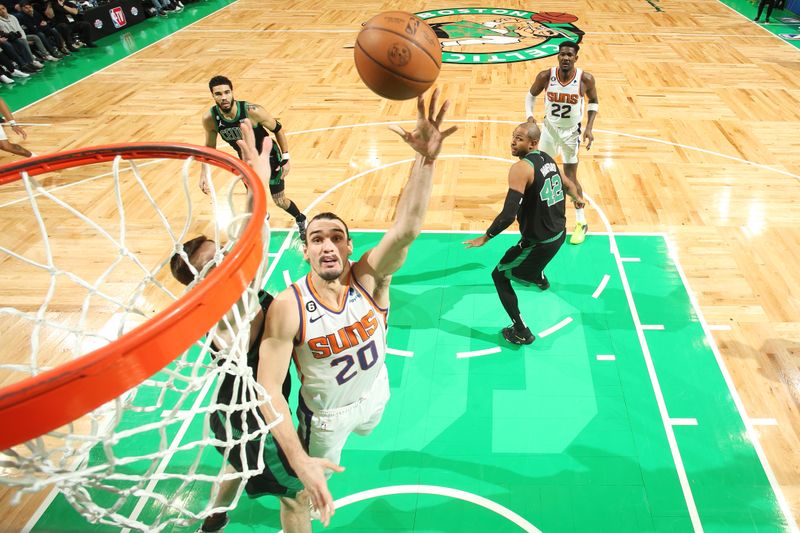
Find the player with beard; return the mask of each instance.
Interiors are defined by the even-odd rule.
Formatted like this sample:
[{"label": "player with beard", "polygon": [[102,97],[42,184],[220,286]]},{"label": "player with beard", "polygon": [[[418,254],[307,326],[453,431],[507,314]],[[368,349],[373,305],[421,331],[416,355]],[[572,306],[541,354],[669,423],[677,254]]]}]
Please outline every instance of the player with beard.
[{"label": "player with beard", "polygon": [[[577,43],[569,41],[560,43],[558,57],[559,66],[540,71],[526,96],[526,120],[536,123],[534,111],[536,97],[545,90],[545,113],[539,145],[539,149],[554,158],[559,154],[562,156],[564,173],[570,180],[576,184],[581,203],[583,203],[582,188],[577,178],[578,156],[581,139],[581,123],[584,106],[584,99],[588,98],[588,116],[583,136],[588,151],[591,147],[594,138],[592,130],[599,107],[595,79],[591,74],[575,67],[580,47]],[[583,242],[588,229],[583,208],[576,205],[576,227],[570,240],[570,244],[579,244]]]},{"label": "player with beard", "polygon": [[[333,501],[327,486],[328,470],[321,461],[338,464],[342,449],[350,433],[369,434],[379,423],[390,393],[385,361],[389,287],[393,275],[403,264],[410,246],[420,232],[430,199],[435,162],[445,138],[455,131],[456,127],[439,131],[450,102],[445,102],[437,112],[439,93],[436,89],[431,98],[427,116],[423,96],[418,97],[418,118],[414,132],[407,132],[397,126],[389,126],[418,154],[398,201],[395,220],[376,246],[351,263],[353,244],[345,221],[333,213],[322,213],[309,220],[303,254],[311,269],[308,275],[279,294],[268,310],[257,378],[272,397],[275,409],[284,414],[283,420],[272,428],[272,434],[284,452],[311,500],[325,524],[333,513]],[[297,414],[299,425],[295,432],[289,409],[280,392],[287,368],[292,358],[301,377]]]},{"label": "player with beard", "polygon": [[[242,101],[238,101],[234,98],[232,81],[223,76],[215,76],[209,82],[209,88],[216,104],[203,115],[202,123],[206,134],[206,146],[216,148],[217,134],[235,149],[241,159],[242,153],[236,141],[242,140],[241,121],[247,118],[252,122],[255,133],[256,147],[260,153],[265,138],[272,132],[275,136],[270,157],[271,173],[269,181],[269,189],[275,203],[295,219],[301,240],[305,240],[306,218],[293,201],[284,196],[285,179],[290,170],[290,156],[288,150],[288,140],[280,122],[259,105]],[[210,193],[205,173],[201,179],[200,186],[204,193]]]}]

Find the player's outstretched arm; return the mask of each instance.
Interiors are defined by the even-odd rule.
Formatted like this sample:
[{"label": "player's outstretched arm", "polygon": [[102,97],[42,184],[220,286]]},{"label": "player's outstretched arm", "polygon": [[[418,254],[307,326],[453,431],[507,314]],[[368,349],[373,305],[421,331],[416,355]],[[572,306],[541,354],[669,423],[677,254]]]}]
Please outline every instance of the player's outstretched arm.
[{"label": "player's outstretched arm", "polygon": [[430,199],[435,161],[441,150],[443,140],[456,131],[456,126],[440,131],[449,104],[448,100],[436,111],[440,92],[437,88],[431,97],[426,116],[425,101],[423,95],[417,98],[418,115],[415,129],[409,132],[394,124],[390,128],[418,153],[407,182],[400,196],[394,222],[376,247],[370,251],[358,262],[356,274],[365,282],[371,284],[364,276],[371,279],[376,285],[380,285],[404,263],[408,248],[420,232]]},{"label": "player's outstretched arm", "polygon": [[538,96],[547,86],[549,80],[550,72],[549,70],[544,70],[538,73],[529,91],[526,95],[526,102],[525,106],[526,110],[526,120],[530,122],[536,123],[535,114],[535,101]]},{"label": "player's outstretched arm", "polygon": [[487,243],[490,239],[503,231],[514,222],[523,200],[526,187],[533,177],[533,170],[530,165],[523,161],[518,161],[510,167],[508,179],[509,187],[502,211],[497,216],[494,220],[491,225],[482,236],[462,242],[466,248],[480,247]]},{"label": "player's outstretched arm", "polygon": [[260,408],[268,423],[276,420],[276,413],[284,415],[281,422],[272,427],[271,433],[282,449],[297,476],[303,484],[315,507],[319,510],[321,520],[326,527],[334,511],[333,499],[328,488],[325,473],[328,469],[341,473],[344,469],[326,459],[310,457],[303,448],[295,430],[288,405],[282,394],[282,385],[289,367],[293,346],[293,340],[300,327],[295,298],[291,289],[286,289],[270,304],[265,320],[264,335],[259,352],[258,380],[271,396],[273,406],[276,412],[270,410],[268,405]]}]

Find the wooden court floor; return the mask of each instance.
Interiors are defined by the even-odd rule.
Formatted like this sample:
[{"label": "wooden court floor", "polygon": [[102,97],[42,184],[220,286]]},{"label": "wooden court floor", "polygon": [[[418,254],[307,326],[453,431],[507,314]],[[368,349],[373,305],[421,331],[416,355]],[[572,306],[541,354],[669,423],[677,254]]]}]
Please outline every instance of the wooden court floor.
[{"label": "wooden court floor", "polygon": [[[575,26],[585,33],[578,64],[596,76],[600,101],[593,149],[582,152],[579,177],[592,203],[588,213],[590,231],[664,232],[669,238],[741,399],[745,421],[763,452],[794,516],[800,516],[800,269],[800,212],[796,206],[800,189],[800,53],[718,1],[661,1],[661,13],[642,0],[525,3],[509,0],[489,7],[575,14]],[[420,12],[451,8],[486,7],[485,2],[305,2],[241,1],[76,84],[16,113],[17,120],[53,124],[46,128],[30,128],[26,146],[38,153],[123,141],[204,142],[200,116],[212,103],[206,84],[215,73],[232,78],[237,98],[259,103],[279,118],[288,132],[293,166],[287,180],[287,195],[303,209],[339,183],[359,173],[385,167],[371,179],[346,184],[325,197],[311,212],[334,209],[354,227],[379,230],[389,225],[408,166],[386,166],[411,157],[406,147],[385,129],[388,122],[414,119],[414,103],[380,100],[360,83],[352,59],[352,42],[367,15],[394,8]],[[499,209],[505,194],[511,130],[524,116],[524,96],[537,72],[555,64],[553,58],[507,63],[444,65],[437,85],[453,103],[448,119],[461,128],[447,143],[438,171],[425,229],[484,231]],[[4,207],[22,196],[18,186],[0,188],[0,234],[28,223],[26,209]],[[77,199],[65,188],[64,199],[84,202],[98,217],[115,209],[107,188],[99,187]],[[7,271],[0,278],[0,297],[22,307],[39,305],[26,300],[21,278]],[[0,495],[0,505],[13,524],[24,524],[38,505],[37,497],[25,497],[22,507],[9,508],[10,492]],[[172,172],[164,172],[158,197],[169,206]],[[272,206],[272,226],[290,227],[291,218]],[[2,334],[7,346],[23,346],[5,323]],[[86,254],[70,253],[65,261],[78,269]],[[80,306],[80,296],[71,302],[65,295],[58,312],[69,313],[70,303]],[[197,190],[191,198],[201,207],[209,201]],[[163,241],[158,246],[144,254],[163,254]],[[53,187],[74,178],[48,180]]]}]

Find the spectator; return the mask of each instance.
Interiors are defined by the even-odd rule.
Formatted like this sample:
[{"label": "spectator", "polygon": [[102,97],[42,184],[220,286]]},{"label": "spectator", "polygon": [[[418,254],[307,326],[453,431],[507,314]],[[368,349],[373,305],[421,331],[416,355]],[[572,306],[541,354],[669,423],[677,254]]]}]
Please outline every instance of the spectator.
[{"label": "spectator", "polygon": [[[69,0],[51,0],[48,5],[53,14],[52,18],[55,20],[57,29],[68,45],[73,45],[73,35],[78,32],[82,42],[89,48],[97,48],[91,37],[91,26],[88,22],[77,19],[78,10],[75,4]],[[49,17],[47,8],[43,14]]]},{"label": "spectator", "polygon": [[[31,64],[35,67],[40,69],[44,66],[34,58],[24,32],[21,27],[16,17],[10,16],[6,7],[4,4],[0,4],[0,36],[7,38],[9,43],[13,48],[22,60],[22,64]],[[45,55],[48,55],[45,48]],[[3,47],[6,51],[8,49]]]},{"label": "spectator", "polygon": [[[5,3],[0,3],[0,29],[10,35],[20,34],[23,39],[28,43],[28,48],[30,51],[30,45],[34,46],[36,50],[36,55],[45,60],[52,61],[58,61],[49,52],[47,48],[38,36],[34,35],[28,35],[21,26],[17,17],[9,15],[10,11]],[[16,3],[14,7],[19,7]]]},{"label": "spectator", "polygon": [[19,71],[11,59],[0,49],[0,81],[5,84],[9,84],[14,83],[13,77],[29,77],[29,74]]},{"label": "spectator", "polygon": [[21,12],[15,14],[22,28],[28,36],[34,35],[38,37],[51,56],[60,59],[65,55],[69,55],[68,50],[62,56],[62,52],[66,50],[65,43],[59,33],[45,21],[42,15],[36,12],[30,0],[20,0],[19,5]]}]

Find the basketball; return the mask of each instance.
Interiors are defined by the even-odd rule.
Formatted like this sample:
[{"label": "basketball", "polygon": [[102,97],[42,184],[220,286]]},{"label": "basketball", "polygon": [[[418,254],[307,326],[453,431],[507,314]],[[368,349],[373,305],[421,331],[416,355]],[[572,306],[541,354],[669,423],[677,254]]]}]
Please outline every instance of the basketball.
[{"label": "basketball", "polygon": [[561,12],[541,12],[535,14],[530,18],[534,21],[544,23],[572,23],[577,21],[578,17],[572,14]]},{"label": "basketball", "polygon": [[354,48],[355,65],[362,80],[368,88],[380,96],[394,100],[406,100],[422,94],[433,84],[439,74],[441,66],[441,47],[438,39],[432,28],[419,18],[409,13],[398,11],[391,11],[378,14],[365,23],[357,38]]}]

